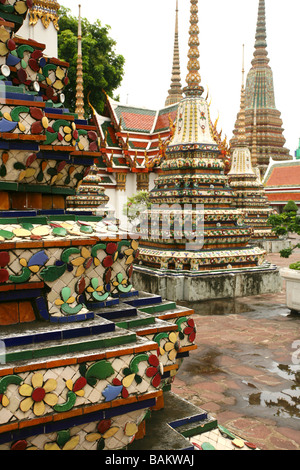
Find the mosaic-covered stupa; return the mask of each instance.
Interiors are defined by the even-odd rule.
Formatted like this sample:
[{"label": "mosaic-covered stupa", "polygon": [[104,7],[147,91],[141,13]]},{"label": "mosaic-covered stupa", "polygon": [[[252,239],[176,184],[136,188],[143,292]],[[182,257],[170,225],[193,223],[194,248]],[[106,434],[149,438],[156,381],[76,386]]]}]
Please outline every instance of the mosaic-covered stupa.
[{"label": "mosaic-covered stupa", "polygon": [[[259,0],[257,23],[255,38],[254,53],[252,62],[252,66],[247,76],[245,94],[245,107],[246,143],[251,153],[253,161],[256,157],[256,165],[259,167],[262,178],[268,166],[270,158],[276,161],[290,160],[293,159],[285,145],[286,141],[283,134],[284,130],[280,112],[276,107],[273,74],[267,49],[266,16],[265,0]],[[235,146],[240,125],[239,114],[233,132],[234,136],[230,141],[231,147]]]},{"label": "mosaic-covered stupa", "polygon": [[66,211],[66,197],[75,195],[99,153],[97,130],[93,123],[81,119],[64,107],[64,88],[68,81],[68,63],[44,55],[44,44],[15,35],[32,4],[30,0],[1,0],[0,5],[0,193],[0,347],[0,450],[78,450],[124,449],[137,436],[142,437],[149,410],[162,406],[164,390],[168,389],[182,361],[195,346],[195,327],[191,317],[193,310],[162,300],[161,296],[136,291],[131,283],[133,264],[138,255],[138,241],[101,217],[95,217],[91,211]]},{"label": "mosaic-covered stupa", "polygon": [[101,178],[95,165],[94,164],[89,173],[82,181],[79,187],[76,195],[68,196],[66,200],[67,210],[75,210],[92,212],[95,216],[103,213],[103,215],[107,215],[107,211],[105,207],[109,200],[109,197],[105,193],[105,188],[101,184]]},{"label": "mosaic-covered stupa", "polygon": [[[202,97],[203,89],[199,72],[199,53],[198,0],[191,0],[190,35],[189,42],[187,86],[184,90],[186,97],[179,103],[175,129],[171,140],[166,149],[165,156],[160,165],[160,173],[155,182],[155,188],[150,192],[151,210],[143,215],[141,226],[140,259],[143,265],[154,268],[200,271],[253,267],[263,263],[264,251],[256,247],[249,247],[248,243],[252,235],[252,228],[245,225],[243,212],[234,208],[234,191],[230,187],[225,171],[224,157],[215,139],[207,101]],[[170,225],[166,230],[165,218],[169,216]],[[193,234],[195,239],[191,242]]]},{"label": "mosaic-covered stupa", "polygon": [[244,74],[244,62],[243,64],[242,79],[241,96],[239,118],[239,128],[236,137],[235,145],[231,149],[231,168],[228,174],[229,182],[235,194],[235,206],[245,214],[245,223],[253,228],[252,241],[265,240],[275,240],[276,237],[272,231],[272,226],[268,224],[268,217],[272,214],[273,210],[270,206],[263,184],[261,181],[259,173],[254,171],[253,166],[257,163],[256,158],[252,159],[250,151],[246,143],[245,126],[245,97]]}]

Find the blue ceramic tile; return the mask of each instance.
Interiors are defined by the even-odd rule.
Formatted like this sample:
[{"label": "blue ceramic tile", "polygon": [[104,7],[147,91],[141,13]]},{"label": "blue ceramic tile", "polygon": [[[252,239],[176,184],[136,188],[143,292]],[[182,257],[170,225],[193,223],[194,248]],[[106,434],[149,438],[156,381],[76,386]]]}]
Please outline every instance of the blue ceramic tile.
[{"label": "blue ceramic tile", "polygon": [[91,332],[93,335],[106,333],[115,331],[115,325],[112,321],[111,323],[97,326],[95,326],[91,328]]},{"label": "blue ceramic tile", "polygon": [[94,162],[94,158],[86,158],[82,159],[82,157],[77,157],[73,158],[73,163],[76,165],[93,166]]},{"label": "blue ceramic tile", "polygon": [[63,339],[79,338],[80,337],[89,336],[90,334],[90,328],[74,328],[72,329],[67,329],[63,331],[62,330],[62,335]]},{"label": "blue ceramic tile", "polygon": [[63,114],[62,110],[58,108],[52,108],[46,107],[45,109],[45,113],[59,114]]},{"label": "blue ceramic tile", "polygon": [[102,394],[105,398],[105,402],[109,402],[115,400],[120,394],[123,388],[123,385],[118,386],[108,384],[102,392]]},{"label": "blue ceramic tile", "polygon": [[15,300],[32,299],[36,299],[35,298],[40,296],[41,294],[40,290],[34,289],[36,290],[17,290],[9,292],[2,292],[1,295],[1,302]]},{"label": "blue ceramic tile", "polygon": [[186,352],[180,352],[182,353],[178,352],[177,354],[177,358],[180,358],[189,357],[189,353],[188,351]]},{"label": "blue ceramic tile", "polygon": [[41,423],[41,425],[37,425],[32,427],[26,428],[21,429],[17,431],[11,433],[12,437],[12,439],[11,440],[15,441],[19,440],[26,439],[32,436],[39,435],[44,433],[44,427]]},{"label": "blue ceramic tile", "polygon": [[39,150],[39,145],[33,143],[22,141],[19,142],[11,141],[9,143],[9,148],[13,150],[27,150],[31,151],[36,152]]},{"label": "blue ceramic tile", "polygon": [[162,302],[162,298],[159,296],[155,296],[151,297],[147,297],[130,300],[124,300],[124,303],[134,306],[138,306],[139,307],[143,306],[147,306],[160,303]]},{"label": "blue ceramic tile", "polygon": [[41,215],[62,215],[66,212],[64,210],[56,209],[58,210],[52,209],[54,210],[42,210],[38,211],[38,214]]},{"label": "blue ceramic tile", "polygon": [[174,429],[183,425],[185,425],[191,423],[199,422],[207,419],[208,418],[208,414],[205,412],[200,414],[185,418],[184,418],[168,423]]},{"label": "blue ceramic tile", "polygon": [[3,218],[12,217],[16,218],[23,217],[34,217],[37,215],[36,211],[16,211],[10,210],[12,211],[1,211],[1,217]]},{"label": "blue ceramic tile", "polygon": [[119,319],[123,317],[133,317],[137,316],[137,312],[136,308],[131,308],[133,309],[120,309],[103,311],[99,312],[95,312],[96,314],[97,315],[103,318],[110,320]]},{"label": "blue ceramic tile", "polygon": [[139,294],[139,292],[135,290],[127,293],[121,293],[120,292],[119,297],[123,299],[126,298],[134,296],[138,296]]},{"label": "blue ceramic tile", "polygon": [[49,320],[49,314],[46,301],[45,300],[43,297],[37,297],[35,301],[39,316],[45,320]]},{"label": "blue ceramic tile", "polygon": [[18,336],[9,338],[6,338],[2,340],[4,343],[6,347],[13,347],[25,345],[32,344],[33,342],[34,335],[26,335],[22,336]]},{"label": "blue ceramic tile", "polygon": [[0,149],[9,149],[9,142],[1,141],[0,142]]},{"label": "blue ceramic tile", "polygon": [[11,54],[8,54],[6,61],[6,65],[11,66],[16,66],[21,60],[21,59]]},{"label": "blue ceramic tile", "polygon": [[62,332],[60,331],[50,331],[48,332],[34,335],[33,339],[34,343],[39,343],[47,341],[52,341],[61,340],[62,338]]},{"label": "blue ceramic tile", "polygon": [[88,121],[79,119],[75,119],[75,124],[82,125],[87,125],[89,124]]},{"label": "blue ceramic tile", "polygon": [[13,438],[10,432],[8,433],[6,433],[0,434],[0,445],[3,444],[8,443],[6,442],[10,442],[14,439]]},{"label": "blue ceramic tile", "polygon": [[5,118],[1,118],[3,119],[0,119],[0,132],[2,133],[6,132],[10,132],[14,130],[15,130],[16,126],[17,128],[18,123],[16,122],[10,121],[5,119]]},{"label": "blue ceramic tile", "polygon": [[58,154],[56,151],[56,153],[50,152],[44,152],[42,151],[37,153],[37,158],[39,159],[48,160],[65,161],[70,162],[71,160],[70,155],[64,152]]}]

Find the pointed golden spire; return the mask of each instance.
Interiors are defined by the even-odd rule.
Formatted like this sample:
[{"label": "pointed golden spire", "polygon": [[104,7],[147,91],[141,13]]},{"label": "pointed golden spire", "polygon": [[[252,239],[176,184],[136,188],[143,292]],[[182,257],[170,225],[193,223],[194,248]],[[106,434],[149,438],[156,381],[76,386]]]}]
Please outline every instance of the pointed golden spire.
[{"label": "pointed golden spire", "polygon": [[200,40],[199,42],[198,11],[198,0],[191,0],[190,18],[189,41],[189,46],[190,48],[188,54],[189,61],[187,66],[188,70],[188,74],[186,78],[187,86],[184,90],[186,96],[201,96],[204,90],[204,88],[200,85],[201,81],[201,77],[199,72],[200,68],[199,59],[200,55],[199,50]]},{"label": "pointed golden spire", "polygon": [[77,69],[77,74],[76,97],[76,107],[75,112],[78,116],[78,119],[84,120],[84,98],[83,77],[82,54],[82,37],[81,14],[81,5],[79,5],[78,31],[78,46]]},{"label": "pointed golden spire", "polygon": [[164,106],[168,106],[179,102],[182,98],[182,90],[180,70],[179,42],[178,13],[178,0],[176,0],[176,9],[175,30],[174,51],[172,72],[171,85],[167,99]]}]

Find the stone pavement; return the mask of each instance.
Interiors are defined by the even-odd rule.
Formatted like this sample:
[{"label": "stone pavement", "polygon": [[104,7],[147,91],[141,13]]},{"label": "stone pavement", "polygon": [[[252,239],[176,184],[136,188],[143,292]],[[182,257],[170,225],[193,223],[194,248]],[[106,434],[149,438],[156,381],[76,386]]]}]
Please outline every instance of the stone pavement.
[{"label": "stone pavement", "polygon": [[[197,326],[197,341],[198,349],[190,354],[189,360],[184,361],[172,385],[172,392],[210,413],[218,422],[233,432],[254,443],[262,450],[300,450],[300,315],[292,315],[285,305],[285,288],[283,284],[283,292],[252,297],[205,302],[189,303],[195,310],[194,320]],[[279,254],[271,254],[266,257],[280,268],[300,259],[300,249],[289,260],[281,258]]]}]

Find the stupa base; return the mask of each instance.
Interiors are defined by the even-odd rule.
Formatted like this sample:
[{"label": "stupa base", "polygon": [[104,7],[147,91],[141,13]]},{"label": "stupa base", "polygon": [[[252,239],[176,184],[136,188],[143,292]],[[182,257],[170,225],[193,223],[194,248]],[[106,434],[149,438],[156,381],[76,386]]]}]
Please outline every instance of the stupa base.
[{"label": "stupa base", "polygon": [[255,246],[257,246],[261,248],[267,252],[265,253],[279,253],[281,250],[286,249],[291,247],[291,241],[288,239],[269,239],[271,240],[265,239],[255,239]]},{"label": "stupa base", "polygon": [[281,292],[282,286],[282,280],[277,266],[265,263],[260,266],[255,268],[237,269],[233,269],[205,272],[181,271],[175,271],[159,269],[153,269],[141,266],[135,266],[133,276],[134,284],[138,290],[142,290],[155,294],[159,293],[161,297],[167,300],[178,301],[194,301],[241,297]]}]

